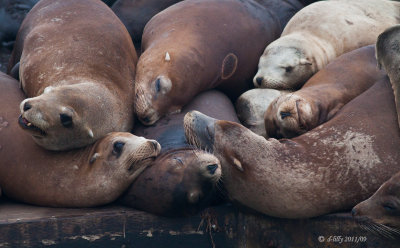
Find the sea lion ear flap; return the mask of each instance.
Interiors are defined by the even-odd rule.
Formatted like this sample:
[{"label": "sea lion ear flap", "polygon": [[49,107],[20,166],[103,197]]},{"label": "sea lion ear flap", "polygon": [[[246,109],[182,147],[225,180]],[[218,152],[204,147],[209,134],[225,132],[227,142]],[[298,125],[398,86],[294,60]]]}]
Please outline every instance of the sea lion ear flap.
[{"label": "sea lion ear flap", "polygon": [[309,59],[305,58],[301,58],[299,62],[301,65],[312,65],[312,63]]},{"label": "sea lion ear flap", "polygon": [[94,163],[96,160],[96,159],[100,157],[100,154],[99,153],[95,153],[91,158],[89,161],[90,164]]},{"label": "sea lion ear flap", "polygon": [[238,60],[237,56],[235,54],[231,53],[229,53],[224,59],[222,63],[221,77],[224,81],[225,80],[231,77],[235,72],[237,68]]},{"label": "sea lion ear flap", "polygon": [[93,138],[94,136],[93,131],[89,128],[87,128],[87,132],[89,137]]},{"label": "sea lion ear flap", "polygon": [[196,190],[194,191],[189,191],[187,194],[187,198],[189,203],[193,204],[197,204],[200,198],[200,193]]}]

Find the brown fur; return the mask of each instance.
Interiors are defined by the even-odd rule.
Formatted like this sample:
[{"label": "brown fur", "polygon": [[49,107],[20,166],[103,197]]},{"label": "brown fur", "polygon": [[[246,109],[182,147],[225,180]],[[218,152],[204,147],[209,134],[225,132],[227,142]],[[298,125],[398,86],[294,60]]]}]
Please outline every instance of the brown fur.
[{"label": "brown fur", "polygon": [[353,216],[363,224],[368,231],[368,227],[374,231],[383,235],[384,236],[390,235],[391,236],[400,236],[400,172],[398,172],[381,186],[371,197],[355,206],[352,211]]},{"label": "brown fur", "polygon": [[235,99],[249,87],[249,82],[257,67],[257,61],[265,45],[278,37],[287,21],[296,11],[302,7],[296,0],[291,0],[292,6],[277,0],[263,1],[259,4],[253,1],[225,0],[188,0],[176,4],[159,13],[150,20],[145,28],[142,43],[142,54],[138,63],[136,79],[137,89],[136,111],[140,120],[147,125],[153,124],[161,117],[167,114],[179,112],[184,105],[200,92],[217,87]]},{"label": "brown fur", "polygon": [[[151,162],[153,158],[160,152],[159,144],[154,141],[135,136],[129,133],[111,133],[90,146],[77,150],[66,152],[54,152],[45,150],[34,143],[29,135],[21,130],[18,126],[17,121],[19,113],[18,104],[24,97],[18,86],[18,82],[10,77],[1,73],[0,78],[0,186],[3,194],[9,197],[24,202],[44,206],[67,207],[85,207],[101,205],[114,201]],[[119,156],[114,151],[113,145],[117,142],[124,142],[125,144]]]},{"label": "brown fur", "polygon": [[219,160],[213,155],[189,145],[185,140],[183,124],[183,120],[185,113],[195,109],[196,110],[203,111],[211,116],[236,122],[238,121],[232,104],[228,98],[220,92],[214,91],[206,91],[197,96],[183,109],[182,113],[162,118],[158,122],[151,126],[145,126],[138,124],[134,130],[134,134],[159,141],[162,147],[161,153],[155,160],[135,181],[121,200],[126,205],[149,212],[161,215],[174,216],[191,215],[201,210],[217,198],[217,183],[221,176],[221,169]]},{"label": "brown fur", "polygon": [[280,138],[291,138],[304,133],[331,119],[343,106],[369,88],[377,81],[387,76],[384,71],[377,69],[374,53],[374,47],[370,45],[345,54],[332,61],[328,66],[317,73],[299,90],[279,97],[272,102],[266,112],[264,118],[266,131],[269,137]]},{"label": "brown fur", "polygon": [[[400,170],[399,160],[400,132],[396,120],[394,101],[388,78],[385,78],[343,107],[335,117],[326,123],[296,138],[277,140],[272,138],[267,140],[236,123],[215,120],[192,112],[185,115],[185,130],[187,138],[193,143],[198,143],[212,151],[221,162],[225,188],[232,200],[268,215],[289,218],[306,218],[348,209],[371,195],[385,181],[394,173]],[[207,126],[208,134],[201,131]]]},{"label": "brown fur", "polygon": [[376,55],[378,62],[379,67],[383,67],[387,73],[390,79],[394,93],[398,118],[398,122],[400,127],[400,89],[399,85],[400,83],[400,70],[399,66],[400,62],[400,25],[396,25],[386,30],[381,34],[379,36],[376,45]]},{"label": "brown fur", "polygon": [[[129,131],[133,125],[134,79],[137,56],[129,34],[124,26],[110,9],[102,2],[95,0],[82,1],[78,0],[42,0],[29,12],[20,29],[9,64],[9,70],[20,61],[20,78],[24,92],[29,97],[21,106],[22,117],[46,133],[45,137],[26,128],[34,137],[35,142],[47,149],[54,150],[64,150],[88,145],[112,131]],[[67,114],[73,118],[73,128],[62,127],[59,114]],[[29,103],[31,108],[24,111],[24,103]]]}]

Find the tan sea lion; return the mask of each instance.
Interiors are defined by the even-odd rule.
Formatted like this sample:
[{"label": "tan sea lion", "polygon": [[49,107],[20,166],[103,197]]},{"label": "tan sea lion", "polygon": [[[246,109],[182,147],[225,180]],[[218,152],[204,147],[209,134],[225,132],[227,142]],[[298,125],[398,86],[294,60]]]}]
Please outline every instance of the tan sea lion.
[{"label": "tan sea lion", "polygon": [[189,142],[212,152],[221,162],[224,186],[231,200],[268,215],[286,218],[306,218],[349,209],[375,192],[383,182],[387,180],[400,169],[400,150],[400,131],[397,125],[393,95],[388,78],[385,78],[344,106],[333,119],[298,137],[291,139],[266,139],[255,134],[243,126],[232,122],[216,120],[198,112],[189,112],[185,117],[184,123],[186,136]]},{"label": "tan sea lion", "polygon": [[299,11],[288,23],[279,39],[268,45],[260,59],[258,71],[254,78],[254,85],[257,87],[279,89],[290,89],[295,90],[300,88],[311,76],[324,67],[335,58],[342,54],[364,46],[374,44],[379,34],[388,27],[399,23],[400,17],[400,2],[381,0],[331,0],[313,3]]},{"label": "tan sea lion", "polygon": [[137,56],[129,34],[124,26],[111,10],[103,2],[96,0],[81,1],[77,0],[41,0],[29,13],[21,26],[10,61],[8,73],[20,62],[19,74],[23,89],[29,98],[21,103],[21,116],[20,121],[21,127],[31,134],[36,143],[49,150],[65,150],[84,146],[92,143],[112,131],[130,131],[133,125],[134,79]]},{"label": "tan sea lion", "polygon": [[127,189],[132,182],[151,162],[160,151],[160,146],[156,141],[138,137],[129,133],[117,132],[111,133],[99,140],[94,144],[81,149],[64,152],[57,152],[45,150],[34,143],[29,135],[20,129],[17,122],[19,114],[18,104],[25,98],[18,87],[18,82],[5,74],[0,73],[0,187],[4,195],[22,202],[44,206],[65,207],[85,207],[101,205],[112,202]]},{"label": "tan sea lion", "polygon": [[161,11],[174,4],[183,0],[130,0],[118,0],[113,4],[112,9],[114,12],[120,19],[123,22],[135,43],[140,43],[142,38],[143,30],[148,21],[155,15]]},{"label": "tan sea lion", "polygon": [[365,47],[360,48],[339,57],[334,60],[326,67],[318,72],[312,77],[307,82],[300,90],[279,97],[272,102],[265,113],[265,126],[266,132],[269,137],[280,138],[291,138],[304,133],[329,120],[347,103],[370,87],[377,81],[387,76],[383,70],[379,70],[376,65],[375,52],[374,45]]},{"label": "tan sea lion", "polygon": [[388,75],[394,92],[399,125],[400,127],[400,86],[399,88],[400,80],[400,70],[399,66],[400,62],[400,25],[396,25],[386,30],[381,34],[379,36],[376,45],[376,55],[378,62],[378,66],[384,68]]},{"label": "tan sea lion", "polygon": [[[137,65],[136,86],[136,113],[143,124],[150,125],[154,123],[161,117],[167,114],[179,112],[194,96],[203,91],[217,87],[234,99],[250,87],[249,83],[257,66],[257,58],[262,52],[264,43],[269,43],[278,38],[285,24],[296,11],[302,7],[296,0],[285,2],[276,0],[260,1],[262,5],[250,0],[245,1],[235,0],[186,0],[178,3],[164,10],[152,18],[145,27],[142,40],[142,54]],[[258,37],[251,40],[250,37]]]},{"label": "tan sea lion", "polygon": [[400,172],[398,172],[381,186],[371,197],[355,206],[352,210],[352,215],[358,220],[360,220],[360,224],[364,226],[368,230],[390,237],[396,236],[400,237]]},{"label": "tan sea lion", "polygon": [[223,94],[217,91],[206,91],[195,97],[188,105],[183,108],[182,113],[161,118],[158,122],[151,126],[136,125],[134,132],[137,135],[156,140],[161,144],[162,150],[160,154],[151,164],[133,183],[125,195],[121,198],[121,202],[126,205],[155,214],[167,216],[180,216],[191,215],[201,210],[218,198],[217,185],[221,176],[221,168],[219,160],[213,155],[198,149],[188,144],[185,139],[183,124],[184,115],[191,110],[198,110],[208,114],[216,118],[238,122],[235,111],[229,99]]},{"label": "tan sea lion", "polygon": [[238,117],[241,123],[255,133],[264,137],[267,137],[264,121],[264,114],[270,104],[278,97],[289,92],[290,91],[280,91],[272,89],[252,89],[242,94],[237,100],[235,105]]}]

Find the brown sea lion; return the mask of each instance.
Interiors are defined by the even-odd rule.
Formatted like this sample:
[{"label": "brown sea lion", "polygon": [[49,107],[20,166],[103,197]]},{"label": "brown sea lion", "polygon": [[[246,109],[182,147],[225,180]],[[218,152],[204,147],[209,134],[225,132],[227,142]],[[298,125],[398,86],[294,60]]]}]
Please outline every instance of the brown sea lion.
[{"label": "brown sea lion", "polygon": [[151,162],[160,151],[160,146],[156,141],[138,137],[129,133],[117,132],[111,133],[99,140],[94,144],[81,149],[64,152],[57,152],[45,150],[34,143],[29,135],[20,129],[17,122],[19,113],[18,105],[24,98],[23,94],[18,87],[18,82],[5,74],[0,73],[0,186],[4,195],[23,202],[44,206],[65,207],[87,207],[105,204],[113,201],[126,190],[133,181]]},{"label": "brown sea lion", "polygon": [[376,55],[378,62],[378,66],[384,68],[388,75],[394,92],[399,125],[400,127],[400,86],[400,70],[399,66],[400,62],[400,25],[396,25],[386,30],[381,34],[379,36],[376,45]]},{"label": "brown sea lion", "polygon": [[383,235],[384,236],[400,236],[400,172],[398,172],[381,186],[370,198],[356,205],[352,210],[352,214],[360,223],[366,227],[366,229]]},{"label": "brown sea lion", "polygon": [[379,80],[387,76],[383,70],[379,70],[376,65],[375,52],[374,45],[361,48],[345,54],[332,61],[329,65],[311,77],[303,87],[298,91],[281,96],[276,99],[271,103],[264,116],[266,133],[269,137],[280,138],[291,138],[304,133],[329,120],[348,102],[366,90]]},{"label": "brown sea lion", "polygon": [[260,59],[258,71],[254,78],[254,85],[257,87],[279,89],[290,89],[295,90],[300,88],[311,76],[324,67],[335,58],[342,54],[364,46],[374,44],[379,34],[387,28],[400,22],[400,2],[382,0],[378,1],[374,0],[332,0],[316,2],[304,8],[293,17],[285,28],[280,38],[268,45]]},{"label": "brown sea lion", "polygon": [[21,127],[31,134],[36,143],[49,150],[64,150],[88,145],[112,131],[130,131],[133,125],[133,114],[135,65],[137,60],[136,53],[129,34],[124,26],[110,9],[103,2],[96,0],[81,1],[77,0],[41,0],[29,13],[21,26],[10,61],[8,73],[20,62],[19,74],[23,89],[29,98],[21,103],[21,116],[20,121]]},{"label": "brown sea lion", "polygon": [[207,91],[194,98],[188,105],[183,108],[182,113],[165,117],[152,126],[137,125],[134,130],[134,134],[159,141],[162,147],[161,153],[149,167],[136,179],[127,192],[121,199],[123,204],[142,210],[160,215],[173,216],[191,215],[201,210],[215,200],[218,192],[216,192],[217,183],[221,176],[220,162],[215,156],[192,146],[186,143],[183,126],[183,120],[185,113],[194,110],[202,111],[216,118],[238,122],[233,106],[229,99],[224,95],[217,91]]},{"label": "brown sea lion", "polygon": [[186,115],[184,121],[186,138],[198,147],[203,147],[213,153],[221,162],[224,186],[232,200],[253,209],[271,216],[287,218],[306,218],[348,209],[372,195],[384,181],[388,180],[393,174],[400,170],[400,150],[400,132],[396,120],[394,101],[389,79],[384,78],[362,94],[344,106],[331,120],[300,136],[292,139],[266,139],[235,123],[217,120],[197,112],[191,112]]},{"label": "brown sea lion", "polygon": [[[259,1],[262,5],[251,0],[244,1],[236,0],[186,0],[178,3],[166,9],[155,16],[149,21],[144,30],[142,42],[142,54],[137,65],[136,86],[136,113],[143,124],[150,125],[154,123],[161,117],[167,114],[179,112],[184,105],[200,92],[217,87],[234,98],[238,96],[251,86],[248,83],[257,67],[257,56],[261,55],[264,45],[278,38],[286,22],[296,11],[302,7],[296,0],[291,0],[292,6],[277,0]],[[250,37],[258,37],[251,40]]]},{"label": "brown sea lion", "polygon": [[280,91],[272,89],[252,89],[242,94],[237,100],[235,106],[237,113],[239,119],[241,123],[255,133],[264,137],[267,137],[264,121],[264,116],[265,112],[271,103],[278,97],[289,92],[290,91]]},{"label": "brown sea lion", "polygon": [[123,22],[135,43],[140,43],[142,38],[143,30],[148,21],[155,15],[161,11],[174,4],[183,0],[162,0],[164,1],[156,0],[118,0],[113,4],[112,9],[114,12],[120,19]]}]

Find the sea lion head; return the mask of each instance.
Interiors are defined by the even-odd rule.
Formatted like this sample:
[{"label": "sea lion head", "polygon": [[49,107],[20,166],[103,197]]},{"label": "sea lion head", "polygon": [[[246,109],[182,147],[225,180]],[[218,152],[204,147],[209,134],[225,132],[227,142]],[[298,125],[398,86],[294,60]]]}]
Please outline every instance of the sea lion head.
[{"label": "sea lion head", "polygon": [[310,103],[306,99],[299,96],[294,93],[290,93],[278,97],[270,104],[264,116],[265,129],[268,137],[279,138],[292,138],[300,135],[311,129],[318,124],[318,111],[317,107]]},{"label": "sea lion head", "polygon": [[374,231],[383,235],[396,236],[396,235],[400,237],[400,173],[398,173],[386,182],[368,199],[355,206],[352,211],[352,215],[358,220],[359,220],[361,225],[372,231]]},{"label": "sea lion head", "polygon": [[[96,204],[106,203],[115,200],[150,164],[154,161],[155,157],[159,155],[161,148],[158,142],[133,135],[127,132],[114,132],[108,134],[96,142],[91,150],[87,159],[87,163],[81,168],[77,167],[77,170],[84,171],[85,177],[83,182],[84,186],[76,188],[83,188],[93,201],[98,193],[100,198]],[[88,181],[91,186],[87,187]],[[104,193],[106,190],[107,194]]]},{"label": "sea lion head", "polygon": [[253,80],[255,87],[277,89],[281,90],[290,89],[294,90],[300,88],[312,74],[312,62],[301,49],[293,46],[283,45],[275,45],[272,44],[266,48],[260,59],[258,67],[258,71]]},{"label": "sea lion head", "polygon": [[263,162],[257,161],[260,153],[265,160],[273,159],[275,155],[265,147],[265,138],[254,133],[240,124],[233,122],[221,120],[216,120],[197,111],[191,111],[185,115],[184,120],[185,135],[188,142],[197,147],[208,151],[214,154],[219,160],[221,164],[224,187],[227,189],[230,200],[235,201],[239,200],[234,198],[239,195],[244,198],[241,202],[250,202],[258,201],[257,197],[252,197],[255,193],[248,190],[254,190],[253,185],[250,187],[242,187],[252,183],[252,173],[257,173],[256,167]]},{"label": "sea lion head", "polygon": [[399,78],[400,70],[399,64],[400,62],[400,25],[396,25],[389,28],[379,35],[377,40],[375,52],[376,52],[376,56],[379,68],[383,67],[389,75],[389,77],[393,76],[393,78]]},{"label": "sea lion head", "polygon": [[132,185],[130,189],[122,199],[123,203],[138,209],[164,216],[182,216],[194,214],[206,207],[215,198],[217,185],[221,176],[221,167],[218,159],[211,154],[191,148],[184,149],[172,150],[160,155],[143,173]]},{"label": "sea lion head", "polygon": [[[179,113],[184,103],[186,98],[185,94],[177,94],[177,92],[181,92],[179,79],[173,73],[173,68],[177,67],[176,57],[171,57],[177,53],[173,53],[153,51],[151,49],[142,54],[137,65],[135,89],[136,94],[135,111],[140,121],[146,125],[152,125],[159,119],[165,115],[175,113]],[[185,70],[180,72],[184,74]]]},{"label": "sea lion head", "polygon": [[128,130],[130,128],[121,123],[120,111],[116,111],[118,105],[114,96],[106,89],[88,84],[71,85],[56,87],[47,87],[42,94],[36,97],[25,99],[20,105],[21,115],[19,119],[20,126],[26,131],[31,134],[35,142],[46,149],[51,150],[64,150],[82,147],[90,144],[117,128],[120,130]]}]

